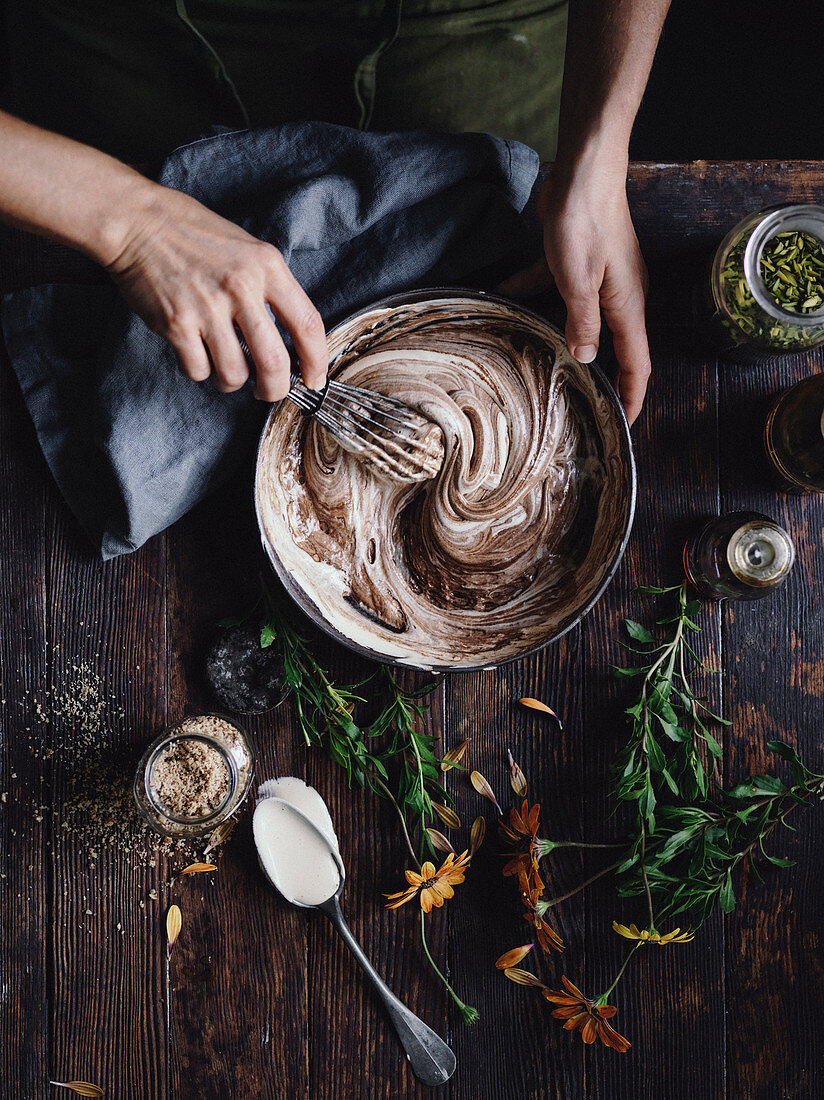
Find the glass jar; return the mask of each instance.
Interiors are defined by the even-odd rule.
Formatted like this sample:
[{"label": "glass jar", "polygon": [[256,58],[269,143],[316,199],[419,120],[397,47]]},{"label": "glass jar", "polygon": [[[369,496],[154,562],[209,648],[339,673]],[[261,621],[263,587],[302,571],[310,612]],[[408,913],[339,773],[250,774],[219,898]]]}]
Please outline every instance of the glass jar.
[{"label": "glass jar", "polygon": [[781,394],[773,406],[765,425],[764,442],[768,458],[783,480],[792,488],[799,491],[824,492],[824,375],[817,374],[803,380]]},{"label": "glass jar", "polygon": [[235,813],[246,797],[252,782],[254,766],[254,751],[251,741],[241,727],[223,715],[211,713],[183,719],[167,727],[146,749],[135,772],[134,793],[139,810],[150,825],[162,835],[177,838],[194,838],[211,831]]},{"label": "glass jar", "polygon": [[785,308],[771,292],[763,277],[761,260],[765,248],[777,235],[786,233],[807,234],[824,246],[824,207],[813,205],[789,205],[769,208],[747,216],[728,233],[717,249],[711,264],[709,280],[710,304],[715,329],[726,357],[743,362],[755,361],[824,344],[824,302],[803,312]]},{"label": "glass jar", "polygon": [[721,516],[711,521],[685,544],[683,560],[687,580],[702,594],[710,598],[752,601],[764,597],[784,583],[794,564],[795,549],[789,534],[767,516],[757,512],[735,511]]}]

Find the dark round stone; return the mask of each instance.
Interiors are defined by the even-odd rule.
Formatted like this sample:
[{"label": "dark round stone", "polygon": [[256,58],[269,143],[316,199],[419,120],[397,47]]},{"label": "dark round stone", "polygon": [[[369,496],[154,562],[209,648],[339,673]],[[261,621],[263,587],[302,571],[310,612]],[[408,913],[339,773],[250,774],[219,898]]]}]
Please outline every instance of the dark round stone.
[{"label": "dark round stone", "polygon": [[277,644],[263,649],[260,644],[260,630],[252,626],[240,625],[223,630],[213,644],[206,659],[206,677],[213,692],[222,705],[231,711],[244,714],[258,714],[278,706],[286,697],[289,690],[285,683],[284,667]]}]

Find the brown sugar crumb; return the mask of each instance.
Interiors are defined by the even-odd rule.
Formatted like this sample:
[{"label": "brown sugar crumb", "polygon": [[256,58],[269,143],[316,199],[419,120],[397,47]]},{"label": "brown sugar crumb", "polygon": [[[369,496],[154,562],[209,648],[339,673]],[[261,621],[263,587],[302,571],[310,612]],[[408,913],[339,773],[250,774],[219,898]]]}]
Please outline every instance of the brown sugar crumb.
[{"label": "brown sugar crumb", "polygon": [[151,789],[153,797],[171,816],[192,818],[210,816],[224,803],[230,791],[231,777],[225,760],[217,749],[201,741],[186,738],[176,741],[159,756],[151,770]]}]

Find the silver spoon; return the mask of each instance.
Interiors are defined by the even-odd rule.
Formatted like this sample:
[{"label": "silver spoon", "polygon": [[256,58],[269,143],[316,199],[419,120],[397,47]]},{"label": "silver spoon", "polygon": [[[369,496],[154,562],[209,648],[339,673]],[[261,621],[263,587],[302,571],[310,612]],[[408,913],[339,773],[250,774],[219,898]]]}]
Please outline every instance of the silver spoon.
[{"label": "silver spoon", "polygon": [[336,892],[325,901],[316,905],[306,904],[289,897],[282,889],[276,874],[269,873],[258,853],[258,861],[265,876],[274,888],[289,902],[298,907],[318,910],[326,915],[370,980],[383,1003],[404,1049],[411,1068],[416,1077],[426,1085],[435,1086],[445,1083],[452,1075],[456,1066],[456,1056],[446,1043],[396,997],[377,973],[345,922],[339,902],[345,883],[345,870],[340,854],[328,835],[319,828],[312,819],[287,800],[270,796],[259,800],[258,807],[264,802],[273,801],[299,817],[322,841],[338,868],[340,881]]}]

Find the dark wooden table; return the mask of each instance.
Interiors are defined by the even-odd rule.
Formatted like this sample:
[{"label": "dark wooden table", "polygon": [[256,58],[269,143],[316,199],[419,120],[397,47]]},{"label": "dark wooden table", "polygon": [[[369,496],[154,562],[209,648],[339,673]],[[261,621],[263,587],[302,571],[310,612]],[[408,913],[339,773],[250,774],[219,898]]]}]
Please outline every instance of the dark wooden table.
[{"label": "dark wooden table", "polygon": [[[422,1096],[361,976],[324,921],[287,908],[264,885],[252,858],[248,811],[214,873],[175,884],[185,928],[168,964],[162,927],[175,860],[143,867],[129,851],[106,845],[90,860],[87,841],[60,825],[73,768],[85,766],[81,732],[57,717],[44,725],[36,710],[74,664],[86,662],[103,681],[114,745],[139,750],[165,720],[212,706],[201,673],[203,650],[218,619],[244,606],[255,586],[259,557],[247,479],[229,487],[137,553],[104,565],[92,557],[48,475],[7,362],[0,375],[0,551],[2,747],[0,822],[0,1092],[5,1100],[37,1100],[54,1094],[49,1078],[95,1080],[116,1100],[235,1100],[243,1097],[359,1100]],[[634,165],[630,185],[634,213],[653,276],[650,325],[655,375],[645,410],[634,431],[639,468],[639,500],[634,532],[620,571],[596,610],[558,644],[498,671],[454,676],[440,689],[432,714],[446,746],[471,736],[471,759],[501,792],[506,790],[505,750],[510,746],[543,804],[546,835],[593,840],[606,836],[606,768],[624,738],[625,688],[610,675],[621,616],[645,617],[651,609],[632,589],[638,582],[677,582],[682,538],[704,518],[733,508],[756,507],[787,525],[798,543],[798,564],[786,588],[762,603],[705,607],[704,649],[721,672],[713,691],[733,724],[725,739],[723,769],[728,781],[768,763],[765,740],[783,736],[822,766],[824,499],[788,495],[773,486],[758,447],[766,404],[775,392],[822,366],[818,352],[747,370],[724,366],[695,346],[689,312],[690,286],[703,255],[743,213],[785,199],[816,201],[824,191],[822,164]],[[486,846],[454,901],[430,922],[436,955],[483,1018],[473,1029],[460,1025],[422,959],[413,913],[384,911],[380,891],[395,888],[405,856],[392,816],[369,795],[350,789],[322,753],[304,750],[290,704],[252,724],[263,776],[294,773],[318,786],[330,804],[349,871],[345,908],[355,933],[394,989],[455,1046],[459,1069],[442,1095],[470,1100],[559,1097],[607,1100],[746,1100],[824,1096],[824,948],[821,931],[824,890],[817,854],[821,810],[804,813],[777,848],[799,862],[794,870],[768,872],[766,885],[740,880],[735,913],[711,919],[693,945],[646,952],[617,991],[618,1027],[634,1044],[624,1057],[562,1032],[537,996],[506,981],[492,967],[500,951],[527,939],[510,884],[502,881],[494,845]],[[542,972],[553,985],[564,971],[591,993],[606,988],[624,952],[610,921],[641,918],[606,887],[559,907],[567,954],[547,960]],[[563,734],[513,702],[526,693],[549,700],[566,720]],[[560,852],[550,871],[557,893],[581,880],[581,858]],[[472,817],[479,803],[457,783],[458,806]],[[362,669],[340,652],[334,666],[346,678]]]}]

